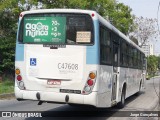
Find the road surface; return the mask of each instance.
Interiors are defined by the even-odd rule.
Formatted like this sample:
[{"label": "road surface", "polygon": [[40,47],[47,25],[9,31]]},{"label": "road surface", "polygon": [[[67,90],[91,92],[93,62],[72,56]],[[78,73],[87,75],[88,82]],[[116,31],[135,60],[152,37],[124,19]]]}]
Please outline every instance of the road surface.
[{"label": "road surface", "polygon": [[[160,79],[158,76],[157,78],[146,80],[146,88],[144,92],[143,90],[139,96],[137,96],[133,95],[126,100],[126,104],[124,108],[122,109],[118,109],[115,107],[103,109],[97,109],[93,107],[89,106],[80,106],[82,107],[76,106],[77,107],[70,106],[66,104],[58,104],[44,103],[41,105],[37,105],[38,101],[18,101],[14,98],[9,100],[0,100],[0,111],[8,111],[17,112],[15,111],[22,112],[29,111],[36,112],[40,111],[39,115],[42,114],[43,116],[41,119],[49,120],[53,118],[47,116],[54,116],[54,120],[55,119],[67,119],[66,115],[67,116],[72,117],[69,119],[81,119],[79,120],[85,119],[96,120],[94,119],[103,120],[107,120],[105,119],[114,120],[122,120],[120,119],[127,120],[148,120],[152,119],[154,120],[158,120],[158,117],[150,117],[152,118],[144,117],[129,117],[130,114],[137,115],[133,113],[135,112],[133,111],[143,114],[148,114],[152,112],[153,111],[158,111],[159,109],[159,104],[158,106],[159,98],[158,99],[159,91],[159,83]],[[36,120],[37,118],[30,117],[26,118],[25,117],[15,118],[5,117],[7,118],[0,118],[0,120],[27,120],[31,120],[35,119]],[[148,113],[146,113],[146,111],[151,111]],[[85,117],[88,115],[90,117]]]}]

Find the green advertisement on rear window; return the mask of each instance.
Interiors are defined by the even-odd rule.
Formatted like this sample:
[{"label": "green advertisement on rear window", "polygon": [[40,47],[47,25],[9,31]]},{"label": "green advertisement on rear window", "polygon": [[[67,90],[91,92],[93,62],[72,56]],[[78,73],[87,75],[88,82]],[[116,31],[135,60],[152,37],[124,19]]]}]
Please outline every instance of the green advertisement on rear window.
[{"label": "green advertisement on rear window", "polygon": [[66,17],[25,17],[24,20],[23,37],[23,41],[26,43],[65,43],[66,31]]}]

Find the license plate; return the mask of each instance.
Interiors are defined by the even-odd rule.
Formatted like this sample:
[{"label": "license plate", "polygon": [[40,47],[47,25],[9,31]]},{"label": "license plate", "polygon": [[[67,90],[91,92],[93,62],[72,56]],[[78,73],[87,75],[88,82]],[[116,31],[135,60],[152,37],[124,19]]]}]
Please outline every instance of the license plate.
[{"label": "license plate", "polygon": [[61,85],[61,81],[59,80],[48,80],[47,83],[49,85]]},{"label": "license plate", "polygon": [[70,93],[81,94],[81,90],[76,90],[64,89],[60,89],[60,92],[65,93]]}]

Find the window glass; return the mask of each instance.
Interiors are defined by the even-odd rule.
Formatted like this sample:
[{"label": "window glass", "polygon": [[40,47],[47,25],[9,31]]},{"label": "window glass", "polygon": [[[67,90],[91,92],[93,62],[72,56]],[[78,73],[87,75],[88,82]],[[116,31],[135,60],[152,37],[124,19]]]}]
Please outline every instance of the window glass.
[{"label": "window glass", "polygon": [[101,25],[100,26],[100,58],[101,64],[111,64],[112,62],[112,53],[111,44],[110,33],[108,29]]},{"label": "window glass", "polygon": [[47,14],[28,14],[24,16],[20,25],[18,41],[24,43],[44,44],[90,44],[92,43],[93,45],[93,23],[91,17],[91,16],[84,14],[49,14],[45,13]]},{"label": "window glass", "polygon": [[129,50],[128,45],[122,38],[121,43],[121,66],[128,67],[129,63],[129,56],[128,53],[129,52],[128,48]]}]

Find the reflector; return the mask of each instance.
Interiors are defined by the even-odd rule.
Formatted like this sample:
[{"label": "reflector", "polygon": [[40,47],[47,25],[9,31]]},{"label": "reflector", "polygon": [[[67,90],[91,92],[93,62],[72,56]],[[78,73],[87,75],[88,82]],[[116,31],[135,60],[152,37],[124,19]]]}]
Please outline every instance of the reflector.
[{"label": "reflector", "polygon": [[83,89],[87,92],[90,92],[91,88],[88,86],[87,86]]}]

